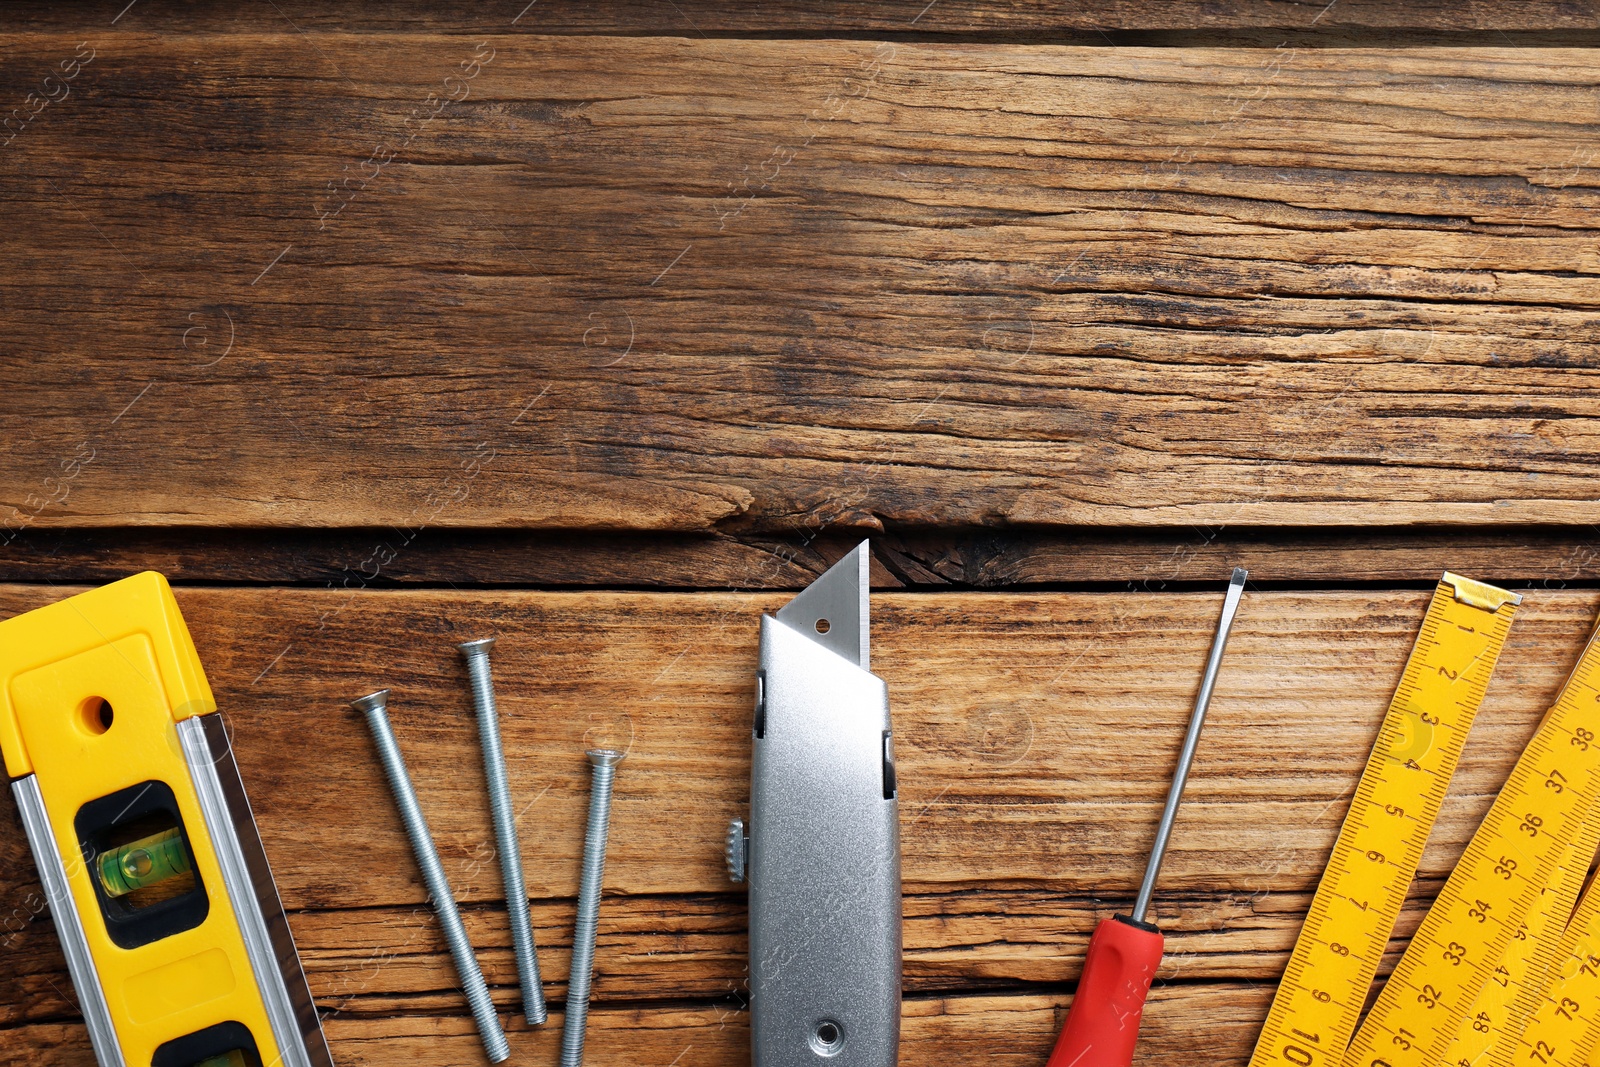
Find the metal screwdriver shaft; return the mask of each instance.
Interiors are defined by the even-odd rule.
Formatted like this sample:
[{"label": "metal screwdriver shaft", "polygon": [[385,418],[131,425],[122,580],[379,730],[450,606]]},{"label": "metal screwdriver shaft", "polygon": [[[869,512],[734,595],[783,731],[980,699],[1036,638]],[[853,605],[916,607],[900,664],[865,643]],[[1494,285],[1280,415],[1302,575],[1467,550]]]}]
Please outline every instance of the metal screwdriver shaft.
[{"label": "metal screwdriver shaft", "polygon": [[457,646],[464,656],[476,710],[493,823],[503,879],[512,943],[521,985],[525,1018],[530,1025],[541,1025],[548,1019],[530,918],[520,850],[498,722],[498,716],[489,661],[489,650],[494,644],[493,637],[461,643]]},{"label": "metal screwdriver shaft", "polygon": [[582,1062],[588,1003],[590,993],[597,924],[603,877],[615,767],[625,757],[623,752],[601,749],[586,752],[592,766],[591,793],[573,943],[560,1059],[561,1067],[580,1067]]},{"label": "metal screwdriver shaft", "polygon": [[1117,915],[1101,921],[1091,937],[1077,989],[1065,1023],[1046,1067],[1131,1067],[1146,998],[1163,956],[1164,939],[1160,929],[1145,919],[1221,663],[1223,653],[1248,573],[1239,567],[1233,573],[1199,691],[1135,906],[1130,915]]},{"label": "metal screwdriver shaft", "polygon": [[496,1064],[509,1058],[511,1053],[437,854],[436,848],[420,807],[386,713],[387,690],[380,690],[351,702],[351,706],[366,716],[375,744],[430,897],[489,1060]]},{"label": "metal screwdriver shaft", "polygon": [[1236,568],[1233,572],[1216,632],[1197,696],[1175,773],[1171,783],[1142,882],[1131,915],[1138,922],[1145,920],[1192,762],[1194,758],[1230,631],[1242,594],[1248,572],[1243,568]]}]

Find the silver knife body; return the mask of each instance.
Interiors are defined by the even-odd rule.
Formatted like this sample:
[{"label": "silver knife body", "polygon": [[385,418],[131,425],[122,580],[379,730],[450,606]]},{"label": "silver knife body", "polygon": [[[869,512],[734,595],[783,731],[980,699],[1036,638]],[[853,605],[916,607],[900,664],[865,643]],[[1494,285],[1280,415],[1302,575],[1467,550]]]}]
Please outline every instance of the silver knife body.
[{"label": "silver knife body", "polygon": [[758,1067],[892,1067],[897,1062],[901,990],[901,897],[898,810],[886,685],[867,669],[866,547],[864,543],[775,616],[762,617],[748,851],[753,1063]]}]

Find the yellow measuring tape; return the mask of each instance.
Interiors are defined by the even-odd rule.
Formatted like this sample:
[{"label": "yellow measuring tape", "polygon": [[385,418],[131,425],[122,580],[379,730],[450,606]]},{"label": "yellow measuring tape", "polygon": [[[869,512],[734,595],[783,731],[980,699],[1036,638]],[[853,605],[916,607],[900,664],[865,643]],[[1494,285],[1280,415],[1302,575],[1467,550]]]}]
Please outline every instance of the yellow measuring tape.
[{"label": "yellow measuring tape", "polygon": [[1600,680],[1600,653],[1592,641],[1556,702],[1543,719],[1352,1042],[1346,1062],[1354,1067],[1419,1067],[1441,1063],[1452,1044],[1462,1039],[1462,1027],[1489,1027],[1491,1048],[1527,1014],[1516,1011],[1515,1001],[1502,1012],[1475,1006],[1488,985],[1513,985],[1511,961],[1534,986],[1542,985],[1554,952],[1552,939],[1540,936],[1552,922],[1565,926],[1584,872],[1600,841],[1600,823],[1592,817],[1600,784],[1600,719],[1595,682]]},{"label": "yellow measuring tape", "polygon": [[[1600,894],[1590,887],[1569,923],[1556,924],[1539,945],[1538,981],[1529,981],[1519,989],[1506,1027],[1492,1050],[1494,1067],[1510,1067],[1515,1064],[1585,1067],[1600,1038]],[[1587,757],[1600,751],[1594,735],[1600,732],[1600,631],[1597,627],[1549,718],[1562,716],[1569,731],[1568,746]],[[1600,772],[1593,774],[1584,827],[1563,874],[1573,899],[1595,852],[1600,825]],[[1559,913],[1563,919],[1570,913],[1570,904]],[[1550,727],[1548,718],[1541,731]]]},{"label": "yellow measuring tape", "polygon": [[1496,1050],[1495,1067],[1517,1064],[1550,1065],[1554,1067],[1586,1067],[1600,1038],[1600,893],[1592,885],[1558,943],[1560,960],[1547,988],[1531,997],[1531,1016],[1514,1043]]},{"label": "yellow measuring tape", "polygon": [[1525,1019],[1528,1012],[1519,1006],[1519,999],[1527,990],[1538,991],[1547,968],[1543,956],[1559,942],[1584,877],[1586,863],[1577,859],[1579,848],[1570,848],[1565,859],[1508,946],[1503,958],[1470,1007],[1442,1061],[1450,1067],[1475,1067],[1492,1063],[1499,1050],[1512,1048],[1516,1035],[1515,1019]]},{"label": "yellow measuring tape", "polygon": [[1436,590],[1369,759],[1251,1059],[1251,1067],[1336,1067],[1343,1063],[1362,1008],[1506,636],[1520,596],[1446,572]]}]

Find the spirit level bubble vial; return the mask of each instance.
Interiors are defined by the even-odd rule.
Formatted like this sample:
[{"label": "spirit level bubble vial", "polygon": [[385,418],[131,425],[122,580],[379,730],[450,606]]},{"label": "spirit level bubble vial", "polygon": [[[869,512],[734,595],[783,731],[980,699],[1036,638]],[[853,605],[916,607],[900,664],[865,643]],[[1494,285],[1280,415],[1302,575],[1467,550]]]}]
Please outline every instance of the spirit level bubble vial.
[{"label": "spirit level bubble vial", "polygon": [[218,709],[181,614],[164,576],[149,571],[0,622],[0,749],[100,1067],[333,1067]]}]

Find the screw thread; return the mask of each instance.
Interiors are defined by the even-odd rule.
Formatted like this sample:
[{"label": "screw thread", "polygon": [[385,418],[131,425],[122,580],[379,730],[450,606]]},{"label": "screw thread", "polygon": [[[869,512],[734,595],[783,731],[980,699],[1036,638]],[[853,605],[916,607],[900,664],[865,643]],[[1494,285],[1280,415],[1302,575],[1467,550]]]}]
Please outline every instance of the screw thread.
[{"label": "screw thread", "polygon": [[596,763],[592,769],[591,794],[579,891],[561,1051],[561,1067],[581,1067],[586,1027],[587,1011],[592,982],[592,973],[599,908],[603,879],[615,767],[609,764]]},{"label": "screw thread", "polygon": [[497,1064],[510,1057],[510,1050],[442,868],[431,834],[421,811],[402,756],[385,711],[379,706],[364,709],[378,753],[430,898],[440,922],[442,932],[459,977],[462,988],[490,1061]]},{"label": "screw thread", "polygon": [[499,727],[497,710],[488,655],[482,650],[465,651],[467,671],[478,719],[485,773],[514,953],[520,980],[524,1014],[529,1025],[542,1025],[548,1018],[529,911],[519,843]]}]

